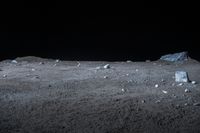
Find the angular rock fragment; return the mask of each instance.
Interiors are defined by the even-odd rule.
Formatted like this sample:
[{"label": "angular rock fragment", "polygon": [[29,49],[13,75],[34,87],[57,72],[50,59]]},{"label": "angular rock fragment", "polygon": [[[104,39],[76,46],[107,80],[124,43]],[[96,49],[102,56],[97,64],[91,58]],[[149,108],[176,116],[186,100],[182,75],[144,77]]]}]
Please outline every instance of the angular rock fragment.
[{"label": "angular rock fragment", "polygon": [[161,56],[160,60],[170,61],[173,62],[180,61],[184,61],[188,59],[188,53],[186,52],[181,52],[179,53],[169,54],[162,56]]},{"label": "angular rock fragment", "polygon": [[103,68],[105,69],[109,69],[110,67],[109,63],[108,65],[107,63],[106,66],[105,64]]},{"label": "angular rock fragment", "polygon": [[175,81],[178,82],[189,82],[188,76],[187,72],[183,71],[176,71],[175,74]]}]

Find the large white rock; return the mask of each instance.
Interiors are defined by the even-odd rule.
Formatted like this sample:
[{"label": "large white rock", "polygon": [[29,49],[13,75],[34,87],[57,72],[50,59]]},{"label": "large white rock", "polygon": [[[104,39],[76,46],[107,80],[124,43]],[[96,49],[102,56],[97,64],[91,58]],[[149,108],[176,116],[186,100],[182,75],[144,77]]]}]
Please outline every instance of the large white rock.
[{"label": "large white rock", "polygon": [[183,71],[176,71],[175,74],[175,81],[178,82],[189,82],[188,76],[187,72]]}]

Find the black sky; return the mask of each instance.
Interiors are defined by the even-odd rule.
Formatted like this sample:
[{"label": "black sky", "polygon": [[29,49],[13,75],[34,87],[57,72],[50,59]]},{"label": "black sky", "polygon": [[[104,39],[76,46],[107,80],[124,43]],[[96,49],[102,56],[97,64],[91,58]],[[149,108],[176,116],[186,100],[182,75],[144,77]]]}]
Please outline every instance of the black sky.
[{"label": "black sky", "polygon": [[20,56],[24,56],[31,55],[49,58],[58,58],[68,60],[144,60],[148,59],[155,60],[164,54],[183,51],[188,51],[191,57],[199,60],[200,58],[198,53],[199,33],[194,31],[198,22],[195,15],[192,11],[188,12],[185,8],[177,10],[168,9],[164,9],[160,7],[155,8],[151,8],[143,6],[137,9],[129,10],[129,13],[120,13],[116,12],[116,15],[106,15],[102,16],[97,14],[88,13],[84,14],[76,13],[72,10],[70,10],[66,7],[64,8],[61,4],[49,5],[49,7],[27,7],[23,2],[21,8],[13,9],[4,16],[9,17],[3,26],[5,29],[0,32],[1,50],[0,48],[1,59],[14,58]]}]

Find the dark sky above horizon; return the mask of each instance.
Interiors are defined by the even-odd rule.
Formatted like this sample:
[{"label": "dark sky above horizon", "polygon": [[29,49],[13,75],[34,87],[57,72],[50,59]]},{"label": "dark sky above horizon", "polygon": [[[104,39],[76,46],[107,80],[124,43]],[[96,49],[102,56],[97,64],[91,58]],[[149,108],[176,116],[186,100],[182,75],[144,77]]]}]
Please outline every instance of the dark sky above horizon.
[{"label": "dark sky above horizon", "polygon": [[69,60],[144,60],[149,59],[154,60],[158,59],[161,55],[175,52],[188,51],[191,57],[199,60],[200,58],[198,52],[199,36],[198,38],[199,33],[192,31],[197,23],[189,13],[182,11],[183,15],[179,12],[167,11],[166,10],[162,11],[162,8],[145,8],[138,12],[134,12],[127,14],[100,16],[93,14],[80,15],[69,13],[57,5],[53,8],[28,8],[24,5],[21,9],[11,11],[11,16],[7,23],[5,21],[5,30],[0,32],[0,41],[1,45],[0,52],[1,54],[0,59],[14,58],[20,56],[26,56],[30,55],[51,58],[57,58]]}]

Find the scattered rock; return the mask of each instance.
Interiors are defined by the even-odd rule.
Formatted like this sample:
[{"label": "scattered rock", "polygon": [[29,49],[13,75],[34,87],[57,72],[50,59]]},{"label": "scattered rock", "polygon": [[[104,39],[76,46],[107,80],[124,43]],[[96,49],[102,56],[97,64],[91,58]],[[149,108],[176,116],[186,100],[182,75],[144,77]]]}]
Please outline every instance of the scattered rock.
[{"label": "scattered rock", "polygon": [[98,67],[94,68],[98,70],[102,68],[99,66]]},{"label": "scattered rock", "polygon": [[160,103],[162,101],[158,100],[154,103]]},{"label": "scattered rock", "polygon": [[109,63],[108,65],[107,63],[106,66],[105,64],[103,68],[105,69],[109,69],[110,67]]},{"label": "scattered rock", "polygon": [[108,79],[108,76],[105,76],[102,78],[107,79]]},{"label": "scattered rock", "polygon": [[161,78],[161,82],[164,82],[166,80],[162,79]]},{"label": "scattered rock", "polygon": [[5,74],[2,76],[5,78],[8,76]]},{"label": "scattered rock", "polygon": [[189,81],[187,72],[183,71],[176,71],[175,74],[175,81],[178,82],[188,82]]},{"label": "scattered rock", "polygon": [[160,86],[157,84],[156,83],[155,88],[158,88]]},{"label": "scattered rock", "polygon": [[179,83],[178,86],[183,86],[183,83]]},{"label": "scattered rock", "polygon": [[200,106],[200,102],[198,102],[196,103],[192,104],[195,106]]},{"label": "scattered rock", "polygon": [[188,106],[188,103],[183,104],[186,106]]},{"label": "scattered rock", "polygon": [[122,88],[122,92],[125,92],[125,90],[126,89]]},{"label": "scattered rock", "polygon": [[80,67],[81,63],[80,65],[80,62],[77,62],[77,67]]},{"label": "scattered rock", "polygon": [[163,90],[161,91],[165,94],[169,93],[167,91]]},{"label": "scattered rock", "polygon": [[45,62],[40,62],[39,65],[43,65],[44,63]]},{"label": "scattered rock", "polygon": [[181,52],[179,53],[169,54],[162,56],[161,56],[160,60],[169,61],[173,62],[180,61],[184,61],[188,59],[188,53],[186,52]]},{"label": "scattered rock", "polygon": [[185,93],[187,93],[192,92],[188,89],[185,89]]},{"label": "scattered rock", "polygon": [[133,62],[130,60],[125,61],[128,63],[129,63]]},{"label": "scattered rock", "polygon": [[144,103],[147,101],[143,100],[140,102]]},{"label": "scattered rock", "polygon": [[17,64],[18,62],[16,60],[12,60],[11,63]]},{"label": "scattered rock", "polygon": [[196,81],[193,81],[190,83],[195,84],[196,84]]},{"label": "scattered rock", "polygon": [[59,60],[58,58],[55,62],[57,63],[61,61]]}]

